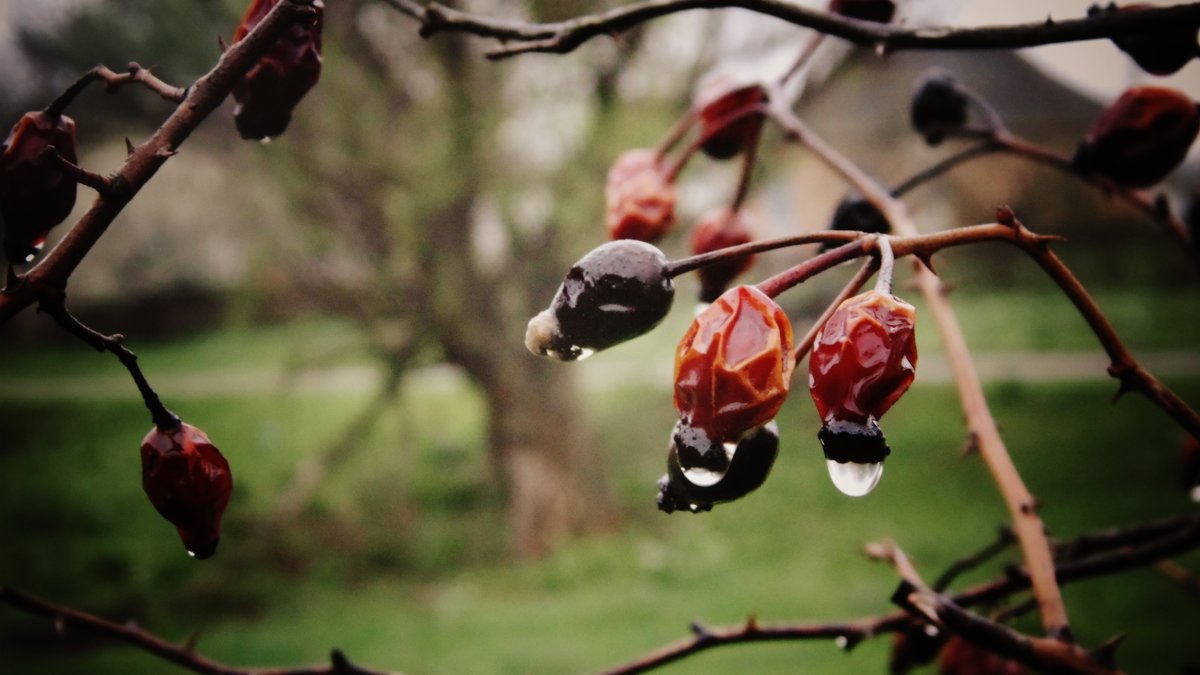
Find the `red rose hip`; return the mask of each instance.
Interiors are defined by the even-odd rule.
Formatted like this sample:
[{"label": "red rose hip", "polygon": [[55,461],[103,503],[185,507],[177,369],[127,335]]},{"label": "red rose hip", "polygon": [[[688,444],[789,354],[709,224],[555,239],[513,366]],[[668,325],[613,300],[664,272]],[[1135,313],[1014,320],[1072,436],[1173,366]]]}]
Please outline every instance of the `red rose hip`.
[{"label": "red rose hip", "polygon": [[[268,139],[282,134],[290,122],[292,111],[304,96],[318,82],[322,64],[321,48],[322,44],[323,2],[316,0],[312,5],[316,11],[316,18],[310,23],[297,23],[290,27],[235,87],[232,94],[237,104],[234,113],[236,125],[241,136],[246,139]],[[279,0],[253,0],[247,9],[235,33],[234,42],[241,41],[278,4]]]},{"label": "red rose hip", "polygon": [[[752,238],[740,213],[729,208],[721,207],[707,213],[696,223],[691,235],[691,251],[694,256],[752,242]],[[701,285],[700,301],[705,302],[712,302],[726,290],[730,282],[748,270],[754,264],[754,255],[747,255],[706,265],[697,270]]]},{"label": "red rose hip", "polygon": [[49,230],[60,223],[68,216],[76,201],[77,187],[76,179],[44,153],[51,145],[60,157],[72,163],[76,162],[76,129],[74,121],[66,115],[38,111],[27,113],[18,121],[0,148],[0,212],[4,225],[4,255],[11,264],[20,264],[30,261],[35,253],[42,248]]},{"label": "red rose hip", "polygon": [[204,432],[190,424],[182,423],[174,430],[152,429],[144,439],[141,448],[144,490],[158,512],[175,526],[189,554],[199,559],[211,557],[217,548],[221,519],[229,500],[232,489],[232,478],[228,463]]},{"label": "red rose hip", "polygon": [[862,496],[874,488],[882,472],[882,462],[890,452],[877,421],[908,388],[914,379],[917,354],[914,336],[915,309],[889,293],[873,290],[845,300],[818,332],[810,358],[810,392],[823,423],[819,434],[833,482],[843,492],[851,496]]},{"label": "red rose hip", "polygon": [[612,239],[633,239],[652,243],[658,241],[674,226],[675,216],[676,188],[662,158],[651,149],[635,149],[624,152],[616,161],[608,173],[606,185],[606,227]]},{"label": "red rose hip", "polygon": [[758,110],[767,100],[766,91],[758,83],[740,86],[729,77],[720,75],[709,79],[701,88],[693,105],[700,121],[701,148],[708,156],[720,160],[729,159],[758,142],[763,124],[763,113]]}]

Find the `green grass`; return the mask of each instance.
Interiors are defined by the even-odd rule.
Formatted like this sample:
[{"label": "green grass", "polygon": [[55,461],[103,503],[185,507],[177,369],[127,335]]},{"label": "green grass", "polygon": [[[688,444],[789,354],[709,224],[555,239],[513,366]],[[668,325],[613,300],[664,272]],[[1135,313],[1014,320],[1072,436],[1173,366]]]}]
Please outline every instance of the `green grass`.
[{"label": "green grass", "polygon": [[[174,639],[199,630],[203,654],[238,665],[287,665],[322,661],[333,646],[364,664],[419,673],[577,673],[618,663],[684,635],[692,618],[723,625],[744,619],[817,621],[885,612],[896,580],[890,569],[864,561],[858,550],[867,541],[894,536],[928,576],[987,540],[1006,514],[981,462],[957,457],[964,437],[956,397],[948,387],[918,386],[884,420],[895,454],[876,493],[859,500],[843,498],[829,485],[815,439],[815,414],[800,395],[780,414],[785,446],[770,481],[752,497],[699,516],[659,514],[653,507],[654,481],[663,471],[663,444],[673,413],[665,387],[612,389],[589,394],[597,440],[626,521],[619,531],[570,543],[546,560],[534,563],[504,562],[501,518],[482,442],[483,410],[479,397],[451,383],[436,391],[414,386],[373,426],[343,429],[367,402],[366,396],[250,395],[176,400],[173,407],[212,435],[234,465],[236,486],[220,554],[205,564],[187,559],[172,530],[148,506],[138,484],[137,445],[150,423],[134,400],[97,401],[9,400],[0,409],[5,445],[0,457],[1,581],[113,618],[131,618]],[[1053,386],[995,385],[988,391],[1015,460],[1045,505],[1045,521],[1056,535],[1193,510],[1175,490],[1173,468],[1181,435],[1154,409],[1136,396],[1110,407],[1110,383]],[[1193,644],[1200,608],[1153,572],[1138,572],[1067,589],[1076,631],[1087,645],[1131,629],[1121,662],[1132,672],[1155,672],[1198,657]],[[44,621],[3,609],[0,616],[6,664],[21,672],[163,673],[170,667],[131,648],[75,635],[57,639]],[[665,672],[881,672],[887,640],[873,640],[846,655],[829,643],[739,646],[696,656]],[[281,533],[255,530],[299,460],[341,438],[344,431],[360,438],[360,449],[323,483],[298,523]],[[1200,399],[1200,382],[1178,382],[1187,400]],[[1200,569],[1194,554],[1182,562]]]}]

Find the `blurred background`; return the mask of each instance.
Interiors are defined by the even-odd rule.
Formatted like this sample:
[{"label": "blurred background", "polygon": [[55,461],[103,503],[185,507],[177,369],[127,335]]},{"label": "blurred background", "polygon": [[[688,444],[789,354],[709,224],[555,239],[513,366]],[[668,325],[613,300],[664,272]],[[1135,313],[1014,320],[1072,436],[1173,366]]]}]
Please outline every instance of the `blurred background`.
[{"label": "blurred background", "polygon": [[[571,367],[531,357],[521,344],[526,320],[547,304],[569,264],[603,241],[603,180],[621,150],[654,145],[689,106],[698,79],[718,68],[770,78],[784,71],[809,35],[804,30],[738,10],[686,12],[560,57],[534,54],[495,64],[483,58],[486,42],[448,34],[423,42],[408,19],[374,0],[334,0],[326,7],[324,72],[283,136],[265,145],[238,140],[228,104],[214,114],[132,203],[71,279],[71,308],[97,331],[123,333],[168,407],[207,432],[232,464],[235,487],[217,557],[194,562],[141,492],[138,447],[151,421],[117,359],[93,352],[29,310],[0,330],[0,582],[179,640],[195,633],[201,654],[240,666],[288,666],[323,661],[334,646],[362,665],[415,673],[567,673],[613,666],[688,633],[688,623],[840,619],[887,612],[895,574],[860,555],[863,543],[893,536],[928,576],[992,539],[1006,511],[981,462],[959,456],[966,434],[935,329],[920,322],[918,381],[884,421],[894,454],[878,489],[865,499],[843,498],[828,481],[815,435],[819,422],[801,387],[781,413],[782,450],[770,481],[750,497],[697,516],[659,514],[653,503],[671,425],[673,348],[693,316],[697,284],[683,278],[673,313],[654,333]],[[937,256],[1007,442],[1055,537],[1198,510],[1178,484],[1184,434],[1141,397],[1114,404],[1103,352],[1074,310],[1030,260],[997,244]],[[1195,265],[1157,225],[1076,180],[1014,158],[979,158],[907,197],[920,228],[990,222],[996,206],[1009,203],[1030,228],[1070,239],[1057,247],[1146,366],[1194,405],[1200,404],[1200,293]],[[908,101],[924,69],[940,65],[992,102],[1014,132],[1070,155],[1103,104],[1143,75],[1107,42],[1004,53],[897,54],[883,59],[828,40],[796,89],[800,114],[820,133],[885,183],[895,184],[955,150],[953,142],[931,149],[908,126]],[[237,0],[0,0],[0,126],[45,103],[91,65],[138,62],[179,85],[210,69],[245,7]],[[1076,635],[1089,646],[1128,630],[1121,663],[1131,672],[1172,672],[1200,663],[1200,602],[1151,568],[1065,589]],[[758,238],[825,228],[846,188],[814,158],[767,130],[749,206]],[[138,651],[0,608],[0,672],[163,673],[172,667]],[[95,87],[74,104],[83,166],[107,174],[170,113],[170,105],[137,88],[109,95]],[[889,641],[880,638],[846,653],[827,642],[729,647],[682,661],[672,672],[884,672]],[[1082,15],[1087,3],[899,3],[907,24],[1029,21]],[[687,254],[687,224],[734,194],[737,166],[696,159],[681,176],[678,230],[662,246],[672,258]],[[553,21],[596,9],[583,0],[478,0],[462,6],[488,15]],[[829,272],[780,298],[802,334],[854,270]],[[1199,171],[1188,164],[1163,188],[1177,210],[1187,209]],[[813,253],[798,249],[759,257],[754,281]],[[1170,83],[1200,98],[1195,62]],[[1011,555],[966,581],[994,577]],[[899,294],[924,309],[901,276]],[[1200,555],[1178,561],[1200,572]]]}]

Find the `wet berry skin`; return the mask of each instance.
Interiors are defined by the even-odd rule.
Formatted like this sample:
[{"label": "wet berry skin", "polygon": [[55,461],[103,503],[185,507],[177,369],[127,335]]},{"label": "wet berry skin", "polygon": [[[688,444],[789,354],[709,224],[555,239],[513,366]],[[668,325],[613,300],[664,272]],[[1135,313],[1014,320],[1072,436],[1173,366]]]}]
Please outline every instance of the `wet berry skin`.
[{"label": "wet berry skin", "polygon": [[1156,184],[1173,171],[1184,159],[1200,128],[1200,115],[1194,102],[1181,92],[1163,87],[1144,86],[1130,88],[1100,114],[1093,124],[1074,158],[1074,164],[1079,168],[1097,173],[1124,187],[1142,188]]},{"label": "wet berry skin", "polygon": [[[752,238],[740,213],[724,207],[720,207],[705,214],[693,228],[690,239],[692,255],[697,255],[711,252],[734,246],[750,243]],[[747,255],[706,265],[697,270],[701,285],[700,301],[705,302],[712,302],[724,292],[733,280],[748,270],[754,264],[754,255]]]},{"label": "wet berry skin", "polygon": [[49,230],[60,223],[68,216],[76,201],[77,181],[42,153],[51,145],[63,159],[76,164],[76,129],[74,121],[65,115],[37,111],[26,113],[16,124],[0,148],[0,214],[4,227],[4,250],[6,259],[12,264],[24,264],[44,243]]},{"label": "wet berry skin", "polygon": [[831,0],[829,7],[831,12],[851,18],[879,23],[890,23],[895,13],[895,3],[890,0]]},{"label": "wet berry skin", "polygon": [[845,300],[818,332],[810,357],[810,391],[823,425],[819,437],[828,458],[839,462],[872,463],[881,461],[890,451],[876,422],[908,388],[914,379],[917,355],[914,331],[915,308],[894,296],[873,290]]},{"label": "wet berry skin", "polygon": [[[1142,69],[1151,74],[1161,76],[1171,75],[1186,66],[1197,54],[1197,30],[1194,25],[1180,24],[1165,29],[1124,35],[1112,38],[1112,42],[1122,51],[1132,58]],[[1132,3],[1118,6],[1111,4],[1107,7],[1094,6],[1088,10],[1088,17],[1114,12],[1120,14],[1140,11],[1156,7],[1149,3]]]},{"label": "wet berry skin", "polygon": [[745,432],[774,418],[787,396],[795,363],[791,325],[783,311],[773,300],[753,286],[738,286],[727,291],[698,315],[676,349],[674,402],[682,422],[693,432],[684,442],[679,452],[695,451],[706,455],[713,446],[737,440]]},{"label": "wet berry skin", "polygon": [[617,240],[598,247],[582,258],[570,269],[552,300],[550,307],[530,320],[526,335],[526,347],[535,354],[570,362],[641,335],[655,327],[668,313],[674,297],[674,283],[667,274],[667,259],[655,246],[634,240]]},{"label": "wet berry skin", "polygon": [[924,137],[928,145],[933,146],[940,144],[948,131],[962,128],[966,124],[968,113],[968,100],[952,75],[942,69],[935,69],[923,77],[912,100],[910,114],[911,122],[914,129]]},{"label": "wet berry skin", "polygon": [[141,448],[144,490],[158,512],[175,526],[187,550],[198,559],[210,558],[217,548],[221,519],[229,500],[232,489],[232,478],[228,463],[204,432],[190,424],[182,423],[179,427],[168,432],[154,427],[144,439]]},{"label": "wet berry skin", "polygon": [[680,461],[677,445],[673,437],[668,456],[668,472],[658,482],[659,491],[657,499],[658,508],[666,513],[671,513],[677,510],[696,512],[707,511],[715,504],[736,500],[759,488],[766,480],[777,456],[779,443],[778,426],[772,421],[748,432],[739,440],[722,477],[715,483],[708,485],[699,485],[689,480]]},{"label": "wet berry skin", "polygon": [[738,86],[730,78],[719,76],[712,79],[703,86],[694,105],[701,125],[702,151],[709,156],[719,160],[729,159],[758,142],[764,120],[762,112],[745,112],[749,109],[765,103],[767,99],[766,91],[758,84]]},{"label": "wet berry skin", "polygon": [[[234,113],[236,125],[241,136],[246,139],[262,139],[275,137],[283,133],[290,122],[292,111],[305,95],[318,82],[322,64],[321,48],[322,44],[323,2],[316,0],[313,4],[317,14],[311,24],[299,22],[289,28],[235,87],[232,94],[237,104]],[[278,4],[279,0],[253,0],[247,9],[235,33],[234,42],[240,41]]]},{"label": "wet berry skin", "polygon": [[673,228],[675,221],[676,188],[661,157],[651,149],[633,149],[623,153],[612,166],[607,176],[606,189],[606,227],[611,239],[633,239],[652,243],[657,241]]}]

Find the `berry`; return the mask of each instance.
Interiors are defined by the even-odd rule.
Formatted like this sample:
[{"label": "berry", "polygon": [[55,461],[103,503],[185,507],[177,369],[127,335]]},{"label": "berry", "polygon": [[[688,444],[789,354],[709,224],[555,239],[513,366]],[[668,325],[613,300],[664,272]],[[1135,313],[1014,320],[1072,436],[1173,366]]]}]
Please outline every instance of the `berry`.
[{"label": "berry", "polygon": [[929,624],[922,624],[894,633],[889,662],[889,672],[895,674],[906,673],[913,669],[930,663],[937,657],[945,642],[944,634]]},{"label": "berry", "polygon": [[831,12],[855,19],[880,23],[890,23],[895,13],[895,3],[890,0],[831,0],[829,6]]},{"label": "berry", "polygon": [[221,519],[229,500],[232,488],[232,479],[228,463],[204,432],[190,424],[182,423],[170,431],[156,427],[149,432],[142,443],[141,450],[144,490],[157,511],[167,520],[175,525],[184,545],[190,554],[199,559],[211,557],[217,548]]},{"label": "berry", "polygon": [[947,640],[939,661],[939,675],[1023,675],[1026,671],[1020,663],[1003,657],[976,645],[955,634]]},{"label": "berry", "polygon": [[739,86],[729,75],[720,75],[708,79],[701,87],[693,104],[701,124],[702,151],[712,158],[720,160],[732,158],[744,149],[756,145],[763,125],[763,113],[748,111],[766,102],[767,98],[766,91],[758,84]]},{"label": "berry", "polygon": [[724,461],[723,444],[736,442],[749,430],[774,418],[787,396],[794,364],[792,327],[782,309],[769,297],[753,286],[739,286],[727,291],[698,315],[680,342],[676,351],[674,401],[682,423],[675,436],[679,457],[685,469],[698,465],[719,471]]},{"label": "berry", "polygon": [[818,333],[810,357],[810,391],[823,425],[818,434],[835,484],[845,493],[858,497],[870,491],[878,480],[883,460],[891,453],[877,421],[909,387],[914,379],[917,356],[914,334],[915,308],[890,294],[872,290],[846,300],[838,307]]},{"label": "berry", "polygon": [[[717,208],[705,214],[694,227],[691,236],[691,250],[693,254],[698,255],[748,243],[753,241],[739,212],[728,208]],[[701,284],[700,301],[705,302],[712,302],[724,292],[731,281],[749,269],[754,264],[754,256],[749,255],[716,262],[699,268],[698,272]]]},{"label": "berry", "polygon": [[764,425],[753,428],[740,438],[728,458],[727,465],[715,482],[711,482],[709,473],[685,469],[680,460],[674,432],[668,456],[668,473],[658,480],[658,508],[667,513],[682,510],[697,512],[710,510],[714,504],[736,500],[752,492],[764,483],[778,454],[779,439],[777,424],[773,420]]},{"label": "berry", "polygon": [[633,239],[652,243],[659,240],[673,227],[676,190],[660,156],[651,149],[634,149],[625,152],[617,159],[608,173],[606,187],[606,227],[612,239]]},{"label": "berry", "polygon": [[76,201],[77,181],[43,153],[52,145],[59,156],[72,163],[76,162],[76,126],[69,116],[38,111],[26,113],[16,124],[0,148],[0,215],[4,224],[4,253],[10,264],[21,264],[32,260],[34,253],[42,248],[49,230],[60,223],[68,216]]},{"label": "berry", "polygon": [[[246,139],[267,139],[282,134],[290,122],[292,111],[304,96],[319,80],[322,62],[321,50],[322,42],[323,2],[315,0],[316,18],[309,24],[297,22],[280,38],[234,88],[232,94],[237,104],[234,113],[236,125],[241,136]],[[247,9],[235,33],[234,42],[241,41],[280,0],[253,0]]]},{"label": "berry", "polygon": [[1124,187],[1148,187],[1162,180],[1182,162],[1200,128],[1200,113],[1191,99],[1176,90],[1158,87],[1131,87],[1097,117],[1074,159],[1074,164],[1081,169],[1097,173]]},{"label": "berry", "polygon": [[535,354],[565,361],[573,361],[643,334],[655,327],[667,314],[673,301],[674,285],[667,273],[667,260],[660,250],[650,244],[633,240],[620,240],[604,244],[588,253],[570,269],[548,308],[529,321],[525,339],[526,347]]},{"label": "berry", "polygon": [[[1112,42],[1135,61],[1143,70],[1153,75],[1166,76],[1174,73],[1189,63],[1197,54],[1197,28],[1193,25],[1181,24],[1158,30],[1129,34],[1112,38]],[[1113,13],[1125,13],[1141,11],[1156,6],[1149,3],[1134,3],[1120,6],[1112,4],[1104,8],[1093,5],[1088,12],[1088,17]]]},{"label": "berry", "polygon": [[[885,234],[890,232],[890,224],[881,212],[870,202],[864,198],[852,197],[846,197],[839,202],[832,219],[829,229],[837,231],[858,231]],[[822,251],[837,247],[839,243],[827,242],[820,247]]]},{"label": "berry", "polygon": [[953,76],[949,72],[934,67],[925,73],[912,100],[910,117],[913,128],[924,137],[928,145],[933,146],[938,145],[945,137],[947,132],[960,129],[966,124],[968,113],[968,99]]}]

